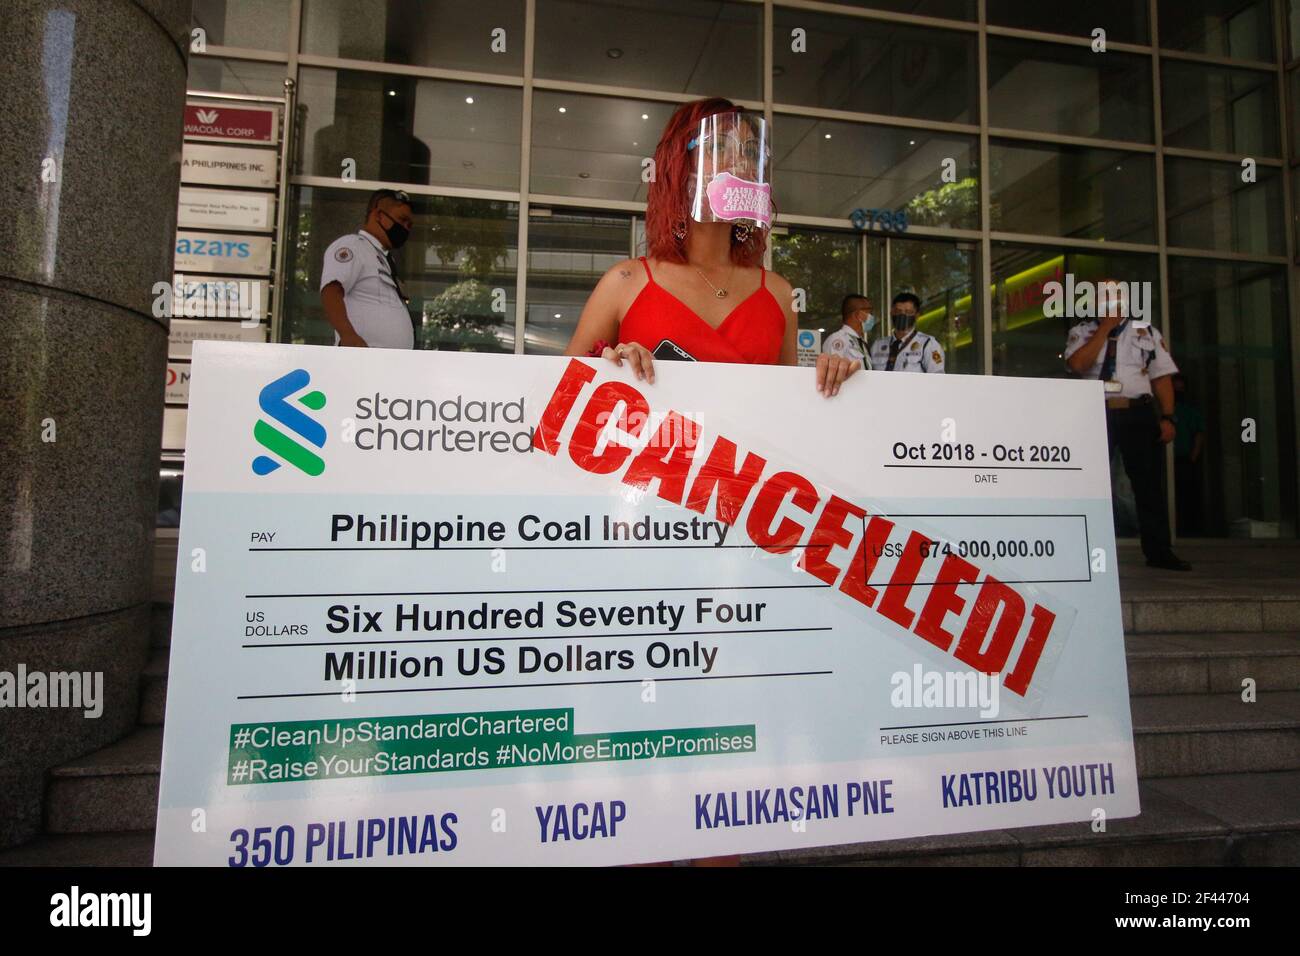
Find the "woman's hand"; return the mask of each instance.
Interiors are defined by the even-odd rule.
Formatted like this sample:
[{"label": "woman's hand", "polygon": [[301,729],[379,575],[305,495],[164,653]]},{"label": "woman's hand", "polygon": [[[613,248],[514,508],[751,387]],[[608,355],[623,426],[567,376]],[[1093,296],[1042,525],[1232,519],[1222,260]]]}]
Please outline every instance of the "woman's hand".
[{"label": "woman's hand", "polygon": [[862,370],[862,362],[824,353],[819,355],[816,367],[816,390],[827,397],[832,397],[838,393],[842,384],[857,371]]},{"label": "woman's hand", "polygon": [[652,354],[646,347],[634,342],[627,342],[611,347],[606,347],[602,353],[602,358],[612,361],[621,368],[625,360],[629,363],[638,380],[644,380],[653,385],[655,380]]}]

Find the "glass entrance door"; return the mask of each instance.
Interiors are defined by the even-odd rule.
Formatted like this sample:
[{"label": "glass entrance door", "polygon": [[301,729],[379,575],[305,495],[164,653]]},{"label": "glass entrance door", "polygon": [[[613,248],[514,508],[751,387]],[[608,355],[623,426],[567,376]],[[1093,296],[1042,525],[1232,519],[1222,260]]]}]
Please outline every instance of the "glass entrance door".
[{"label": "glass entrance door", "polygon": [[980,299],[977,295],[978,247],[975,242],[925,239],[873,238],[867,239],[868,266],[878,260],[884,273],[881,289],[890,290],[877,304],[882,318],[887,320],[893,295],[906,291],[916,294],[921,301],[917,329],[937,339],[944,350],[945,372],[951,374],[982,374],[986,368],[982,329],[978,319]]},{"label": "glass entrance door", "polygon": [[921,299],[919,329],[940,341],[945,353],[945,372],[980,375],[986,369],[978,296],[974,295],[979,270],[977,243],[960,241],[882,237],[852,232],[791,227],[772,236],[772,268],[801,292],[800,330],[819,330],[823,341],[841,326],[841,303],[848,293],[862,293],[871,299],[878,324],[867,336],[872,340],[891,333],[888,318],[893,295],[906,290],[914,293]]},{"label": "glass entrance door", "polygon": [[[851,233],[790,227],[786,230],[775,231],[771,238],[772,270],[786,279],[795,291],[800,331],[815,331],[820,337],[819,344],[841,327],[841,303],[846,295],[867,290],[860,237]],[[882,315],[878,303],[875,310],[877,316]]]}]

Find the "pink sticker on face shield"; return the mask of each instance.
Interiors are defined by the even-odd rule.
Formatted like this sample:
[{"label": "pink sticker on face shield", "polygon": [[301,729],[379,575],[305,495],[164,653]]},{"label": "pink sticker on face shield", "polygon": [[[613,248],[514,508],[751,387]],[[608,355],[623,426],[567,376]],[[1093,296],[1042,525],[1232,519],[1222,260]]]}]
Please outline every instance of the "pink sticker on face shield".
[{"label": "pink sticker on face shield", "polygon": [[707,196],[712,213],[720,220],[750,219],[764,227],[770,226],[771,210],[770,185],[742,179],[728,172],[723,172],[715,176],[707,187]]}]

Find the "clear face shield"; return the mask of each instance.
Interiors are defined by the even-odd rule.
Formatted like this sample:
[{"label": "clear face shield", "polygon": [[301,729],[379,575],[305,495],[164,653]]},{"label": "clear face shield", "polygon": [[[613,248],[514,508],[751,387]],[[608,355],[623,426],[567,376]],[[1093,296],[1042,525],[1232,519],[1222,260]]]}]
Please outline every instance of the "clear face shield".
[{"label": "clear face shield", "polygon": [[771,225],[770,149],[765,121],[762,117],[748,113],[727,112],[703,118],[689,146],[692,172],[689,182],[691,218],[699,222],[727,222],[765,229]]}]

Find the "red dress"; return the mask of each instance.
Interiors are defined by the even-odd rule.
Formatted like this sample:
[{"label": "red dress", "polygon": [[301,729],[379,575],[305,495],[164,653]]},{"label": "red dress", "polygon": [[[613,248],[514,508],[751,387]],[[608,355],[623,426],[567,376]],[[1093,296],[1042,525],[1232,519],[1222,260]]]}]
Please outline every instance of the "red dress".
[{"label": "red dress", "polygon": [[619,326],[619,343],[636,342],[648,348],[656,359],[674,359],[717,362],[779,365],[787,318],[780,304],[765,284],[765,270],[760,269],[760,287],[735,306],[716,329],[711,326],[684,303],[655,282],[645,257],[640,257],[649,280],[628,309]]}]

